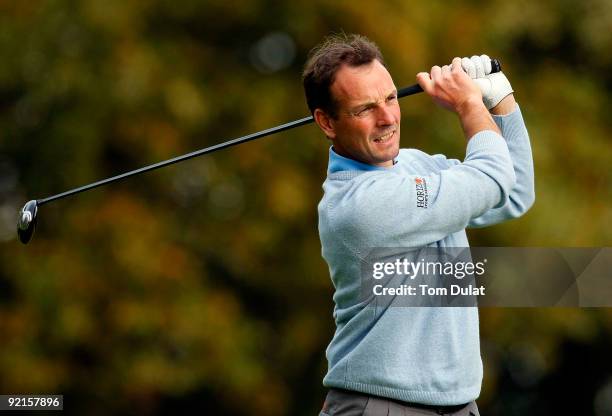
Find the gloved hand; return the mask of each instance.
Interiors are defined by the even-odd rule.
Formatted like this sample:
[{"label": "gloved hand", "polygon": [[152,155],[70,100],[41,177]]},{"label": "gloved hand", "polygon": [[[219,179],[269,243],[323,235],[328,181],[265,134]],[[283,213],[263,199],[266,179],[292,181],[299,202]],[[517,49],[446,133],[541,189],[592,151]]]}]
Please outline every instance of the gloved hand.
[{"label": "gloved hand", "polygon": [[466,57],[462,58],[462,68],[479,86],[483,96],[483,101],[485,105],[489,110],[497,105],[505,97],[514,92],[506,76],[501,72],[491,74],[491,60],[487,55],[475,56],[469,58]]}]

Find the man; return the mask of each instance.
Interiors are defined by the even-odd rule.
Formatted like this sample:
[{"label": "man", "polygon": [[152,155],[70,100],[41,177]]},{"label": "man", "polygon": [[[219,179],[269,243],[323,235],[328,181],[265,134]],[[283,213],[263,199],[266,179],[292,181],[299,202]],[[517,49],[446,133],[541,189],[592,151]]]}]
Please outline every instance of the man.
[{"label": "man", "polygon": [[466,155],[463,162],[448,159],[443,155],[429,155],[415,149],[400,149],[400,112],[395,85],[375,44],[359,35],[329,37],[311,53],[302,75],[307,102],[317,124],[330,141],[328,176],[323,186],[324,195],[319,205],[319,229],[323,256],[328,263],[334,290],[336,332],[327,350],[328,370],[323,382],[329,390],[321,415],[425,415],[429,414],[478,415],[475,399],[479,396],[482,378],[477,308],[437,307],[424,308],[374,307],[360,296],[361,270],[369,251],[377,247],[468,247],[465,227],[490,225],[524,214],[534,202],[533,170],[529,138],[510,84],[503,73],[491,74],[488,57],[456,58],[448,65],[417,74],[418,83],[436,103],[458,115],[467,143]]}]

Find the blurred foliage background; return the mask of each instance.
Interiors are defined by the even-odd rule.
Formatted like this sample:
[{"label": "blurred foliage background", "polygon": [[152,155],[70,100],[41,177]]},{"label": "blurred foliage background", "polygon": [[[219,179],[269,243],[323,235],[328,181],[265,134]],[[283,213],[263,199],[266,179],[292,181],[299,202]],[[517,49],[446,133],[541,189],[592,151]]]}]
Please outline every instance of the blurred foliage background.
[{"label": "blurred foliage background", "polygon": [[[537,203],[525,217],[491,228],[469,232],[473,246],[610,246],[612,239],[611,135],[612,79],[612,4],[609,0],[507,1],[307,1],[135,0],[0,1],[0,393],[64,393],[66,410],[81,414],[154,414],[196,412],[233,415],[316,415],[326,392],[320,384],[326,369],[324,350],[333,333],[331,286],[318,241],[316,209],[327,165],[327,142],[313,125],[304,127],[92,191],[42,207],[36,238],[26,248],[15,239],[16,213],[28,199],[46,197],[77,186],[307,115],[299,74],[308,51],[328,33],[340,31],[364,33],[379,44],[398,87],[415,83],[415,73],[460,56],[483,52],[500,59],[515,90],[532,138],[536,169]],[[481,309],[482,353],[486,375],[479,404],[484,415],[553,414],[612,415],[612,311],[605,309]],[[457,119],[421,95],[402,100],[404,146],[461,158],[465,147]]]}]

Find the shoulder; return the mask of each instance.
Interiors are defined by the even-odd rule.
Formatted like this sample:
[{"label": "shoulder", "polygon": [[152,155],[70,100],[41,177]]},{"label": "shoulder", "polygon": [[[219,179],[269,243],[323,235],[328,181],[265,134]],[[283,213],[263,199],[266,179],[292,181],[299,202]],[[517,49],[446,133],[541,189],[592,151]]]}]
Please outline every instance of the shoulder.
[{"label": "shoulder", "polygon": [[412,148],[401,148],[398,155],[398,159],[402,161],[410,161],[412,160],[424,158],[431,157],[430,155],[418,149]]},{"label": "shoulder", "polygon": [[449,159],[443,154],[436,154],[432,155],[418,149],[410,148],[400,149],[398,160],[404,168],[408,167],[409,173],[420,175],[425,175],[433,172],[437,172],[442,169],[444,169],[461,162],[455,159]]}]

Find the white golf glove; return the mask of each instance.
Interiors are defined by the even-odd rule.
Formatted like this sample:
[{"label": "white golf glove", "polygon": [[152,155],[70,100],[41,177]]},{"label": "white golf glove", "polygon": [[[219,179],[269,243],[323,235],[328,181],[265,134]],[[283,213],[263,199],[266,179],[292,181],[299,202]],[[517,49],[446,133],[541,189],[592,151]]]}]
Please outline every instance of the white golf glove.
[{"label": "white golf glove", "polygon": [[477,84],[480,88],[483,96],[483,101],[485,105],[489,110],[497,105],[505,97],[514,92],[508,80],[503,72],[491,73],[492,66],[490,58],[486,55],[474,56],[470,58],[462,57],[462,68]]}]

